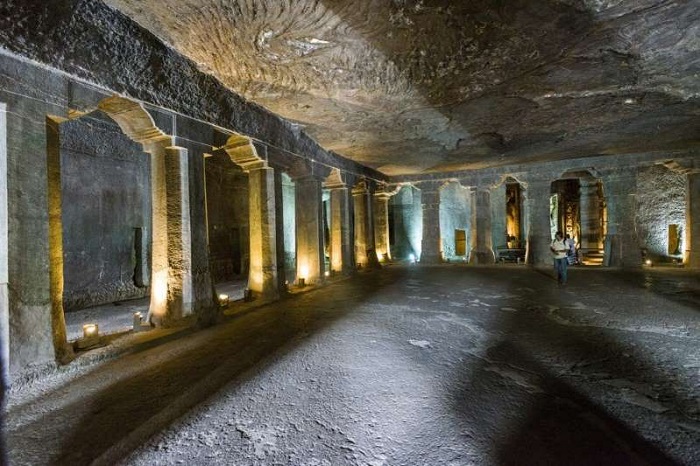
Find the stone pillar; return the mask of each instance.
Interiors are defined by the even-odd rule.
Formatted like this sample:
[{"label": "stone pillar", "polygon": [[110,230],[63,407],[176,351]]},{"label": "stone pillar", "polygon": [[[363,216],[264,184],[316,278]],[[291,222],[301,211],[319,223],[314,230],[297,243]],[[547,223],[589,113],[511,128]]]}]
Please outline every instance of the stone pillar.
[{"label": "stone pillar", "polygon": [[277,233],[275,192],[275,171],[268,166],[266,148],[261,145],[256,146],[250,139],[241,135],[235,134],[230,136],[223,149],[228,154],[232,161],[242,168],[248,175],[249,185],[249,288],[255,295],[273,299],[279,295],[279,288],[277,264]]},{"label": "stone pillar", "polygon": [[419,187],[421,190],[421,200],[423,216],[423,221],[420,264],[435,264],[440,263],[442,259],[441,252],[441,241],[439,212],[440,202],[440,193],[438,184],[424,184]]},{"label": "stone pillar", "polygon": [[149,310],[149,320],[157,325],[168,325],[184,316],[191,314],[193,302],[192,283],[190,207],[187,149],[178,147],[166,147],[156,145],[150,148],[151,158],[152,222],[153,235],[151,277],[151,304]]},{"label": "stone pillar", "polygon": [[277,282],[276,288],[279,294],[286,292],[286,287],[285,254],[284,227],[284,220],[283,185],[282,174],[280,170],[275,167],[274,174],[275,218],[275,235]]},{"label": "stone pillar", "polygon": [[170,318],[168,314],[168,282],[169,278],[168,265],[168,217],[165,161],[166,157],[165,147],[154,144],[147,150],[151,155],[151,201],[152,205],[151,226],[152,234],[151,257],[151,290],[148,320],[157,325],[165,325]]},{"label": "stone pillar", "polygon": [[323,280],[325,265],[324,261],[322,197],[322,183],[320,179],[310,175],[295,179],[296,187],[296,208],[297,280],[303,278],[308,285]]},{"label": "stone pillar", "polygon": [[186,149],[178,147],[167,147],[165,151],[165,174],[167,217],[167,248],[168,270],[168,288],[167,311],[168,319],[176,320],[192,314],[193,308],[192,277],[192,265],[190,208],[188,154]]},{"label": "stone pillar", "polygon": [[524,211],[526,246],[526,263],[535,266],[552,265],[553,261],[550,246],[552,240],[550,226],[550,206],[551,184],[550,180],[534,179],[524,184]]},{"label": "stone pillar", "polygon": [[603,183],[607,208],[607,231],[604,264],[615,267],[641,267],[641,252],[635,224],[636,206],[636,197],[637,173],[636,168],[628,168],[608,171],[603,175]]},{"label": "stone pillar", "polygon": [[249,185],[249,234],[250,256],[248,288],[256,295],[271,299],[279,296],[279,288],[277,262],[277,234],[275,191],[275,171],[266,165],[248,169]]},{"label": "stone pillar", "polygon": [[378,259],[390,261],[391,259],[389,228],[389,221],[388,204],[391,194],[383,192],[375,192],[374,197],[374,205],[373,207],[375,223],[375,243]]},{"label": "stone pillar", "polygon": [[330,263],[332,272],[347,274],[351,273],[353,269],[352,250],[352,245],[350,235],[349,198],[348,188],[345,186],[337,186],[330,188],[331,217],[330,222]]},{"label": "stone pillar", "polygon": [[491,208],[490,191],[488,187],[483,188],[479,187],[472,194],[472,224],[471,234],[472,238],[471,242],[472,246],[469,262],[473,264],[491,264],[495,263],[492,240],[491,213]]},{"label": "stone pillar", "polygon": [[694,269],[700,269],[700,173],[696,172],[691,172],[687,174],[686,201],[686,222],[685,243],[686,255],[685,262],[688,267]]},{"label": "stone pillar", "polygon": [[580,212],[581,234],[581,248],[586,249],[600,249],[602,246],[601,242],[600,201],[598,190],[598,181],[581,179],[580,182]]},{"label": "stone pillar", "polygon": [[490,193],[491,222],[492,244],[492,250],[500,246],[507,247],[507,224],[506,219],[507,215],[506,202],[506,184],[502,183],[497,186],[491,188]]},{"label": "stone pillar", "polygon": [[354,229],[355,261],[356,265],[360,267],[365,267],[369,265],[368,250],[370,246],[368,242],[369,234],[369,223],[368,200],[369,191],[366,184],[363,180],[352,190],[354,211]]}]

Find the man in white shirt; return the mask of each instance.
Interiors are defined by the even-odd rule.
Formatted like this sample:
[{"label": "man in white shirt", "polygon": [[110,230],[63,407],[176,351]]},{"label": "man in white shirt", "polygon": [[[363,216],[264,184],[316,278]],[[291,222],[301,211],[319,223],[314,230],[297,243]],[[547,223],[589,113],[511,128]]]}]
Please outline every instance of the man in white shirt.
[{"label": "man in white shirt", "polygon": [[567,251],[569,250],[569,246],[564,239],[563,233],[560,231],[556,231],[555,238],[549,247],[553,254],[555,271],[557,276],[558,283],[565,286],[567,282]]}]

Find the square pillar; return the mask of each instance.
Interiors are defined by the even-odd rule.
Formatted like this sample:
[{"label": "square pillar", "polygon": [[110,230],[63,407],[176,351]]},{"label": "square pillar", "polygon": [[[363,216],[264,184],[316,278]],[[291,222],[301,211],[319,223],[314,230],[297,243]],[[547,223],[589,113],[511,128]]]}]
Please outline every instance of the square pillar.
[{"label": "square pillar", "polygon": [[420,185],[421,193],[422,214],[423,222],[421,248],[421,255],[420,260],[421,264],[436,264],[442,262],[441,249],[441,239],[439,215],[440,197],[439,185]]},{"label": "square pillar", "polygon": [[492,250],[500,246],[507,246],[508,241],[507,224],[506,219],[507,215],[506,202],[506,184],[502,183],[497,186],[491,188],[490,193],[491,222],[492,242]]},{"label": "square pillar", "polygon": [[524,213],[526,241],[526,262],[534,266],[553,265],[553,257],[549,248],[551,243],[550,216],[550,202],[551,184],[549,180],[531,180],[525,184],[524,197]]},{"label": "square pillar", "polygon": [[349,201],[348,187],[336,187],[330,189],[331,216],[330,235],[330,254],[331,270],[338,273],[349,274],[353,270],[352,249],[350,234]]},{"label": "square pillar", "polygon": [[167,265],[168,269],[167,292],[167,315],[166,320],[175,320],[192,314],[193,310],[192,269],[192,239],[190,215],[190,209],[188,153],[186,149],[178,147],[167,147],[165,151],[165,183],[167,214]]},{"label": "square pillar", "polygon": [[277,242],[276,201],[275,173],[272,168],[264,166],[248,170],[249,186],[249,220],[250,232],[249,236],[250,250],[250,258],[248,287],[254,294],[269,298],[279,297]]},{"label": "square pillar", "polygon": [[376,262],[376,254],[373,259],[369,256],[368,251],[374,253],[374,242],[373,233],[370,227],[371,223],[369,200],[369,190],[365,182],[361,182],[352,190],[354,213],[354,229],[355,261],[356,265],[362,267],[366,267]]},{"label": "square pillar", "polygon": [[376,192],[374,195],[374,205],[373,205],[375,224],[375,243],[377,255],[380,260],[391,260],[388,204],[391,195],[385,192]]},{"label": "square pillar", "polygon": [[323,279],[325,270],[324,255],[322,213],[322,181],[313,176],[304,176],[295,180],[296,188],[295,200],[296,204],[297,279],[304,278],[307,284],[315,283]]},{"label": "square pillar", "polygon": [[285,270],[285,252],[284,229],[284,201],[282,172],[278,169],[274,169],[274,176],[275,213],[275,234],[276,256],[277,282],[277,293],[284,293],[286,290],[286,282],[287,278]]},{"label": "square pillar", "polygon": [[641,267],[641,251],[635,225],[637,173],[636,168],[621,170],[609,171],[603,177],[603,183],[607,208],[607,216],[608,220],[605,250],[605,265],[616,267]]},{"label": "square pillar", "polygon": [[473,192],[472,199],[471,241],[472,247],[470,254],[469,262],[473,264],[491,264],[495,263],[495,258],[493,250],[492,235],[491,200],[491,193],[488,187],[479,187]]},{"label": "square pillar", "polygon": [[586,249],[602,249],[602,237],[600,217],[600,208],[601,200],[599,196],[597,181],[581,179],[580,182],[580,200],[581,248]]}]

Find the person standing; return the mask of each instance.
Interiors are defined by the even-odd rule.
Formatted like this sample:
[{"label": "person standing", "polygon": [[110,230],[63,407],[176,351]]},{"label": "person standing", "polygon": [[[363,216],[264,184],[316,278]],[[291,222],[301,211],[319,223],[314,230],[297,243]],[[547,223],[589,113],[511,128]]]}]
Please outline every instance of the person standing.
[{"label": "person standing", "polygon": [[550,246],[550,250],[552,251],[553,255],[555,272],[557,276],[558,283],[565,286],[567,282],[567,253],[569,249],[569,245],[567,244],[561,231],[556,231],[555,237]]},{"label": "person standing", "polygon": [[565,242],[569,248],[567,251],[567,265],[573,265],[577,263],[575,242],[574,241],[569,234],[565,234]]}]

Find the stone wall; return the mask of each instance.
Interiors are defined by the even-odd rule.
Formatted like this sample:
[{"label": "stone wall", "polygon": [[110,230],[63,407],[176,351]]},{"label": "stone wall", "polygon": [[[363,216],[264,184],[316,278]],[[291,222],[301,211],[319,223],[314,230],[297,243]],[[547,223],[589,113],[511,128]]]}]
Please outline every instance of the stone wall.
[{"label": "stone wall", "polygon": [[[686,187],[686,175],[672,171],[662,165],[656,165],[639,171],[637,186],[637,204],[636,221],[641,248],[646,248],[648,256],[653,260],[670,260],[670,258],[682,258],[682,253],[684,249],[683,238],[686,225],[685,215],[686,203],[685,193]],[[677,225],[677,237],[679,241],[677,251],[669,251],[669,230],[671,225]]]},{"label": "stone wall", "polygon": [[[470,240],[470,228],[471,210],[469,190],[463,187],[457,182],[451,182],[442,188],[440,192],[440,224],[442,251],[442,258],[448,260],[460,260],[465,259],[470,249],[469,238]],[[455,230],[463,230],[465,233],[465,255],[456,256]]]},{"label": "stone wall", "polygon": [[107,115],[97,111],[78,119],[59,124],[59,135],[61,159],[63,244],[64,266],[64,311],[148,295],[148,288],[142,284],[137,284],[136,275],[137,262],[148,265],[149,248],[137,257],[137,228],[147,236],[143,244],[150,245],[151,208],[149,182],[150,166],[149,155],[143,152],[141,145],[131,141]]},{"label": "stone wall", "polygon": [[207,209],[209,224],[209,253],[212,278],[215,283],[247,276],[248,271],[249,237],[248,176],[226,156],[219,155],[206,159],[206,175]]},{"label": "stone wall", "polygon": [[402,187],[397,194],[392,197],[389,206],[393,216],[393,234],[392,257],[402,261],[413,255],[415,260],[419,260],[421,252],[422,230],[422,222],[423,214],[421,200],[421,191],[409,185]]}]

